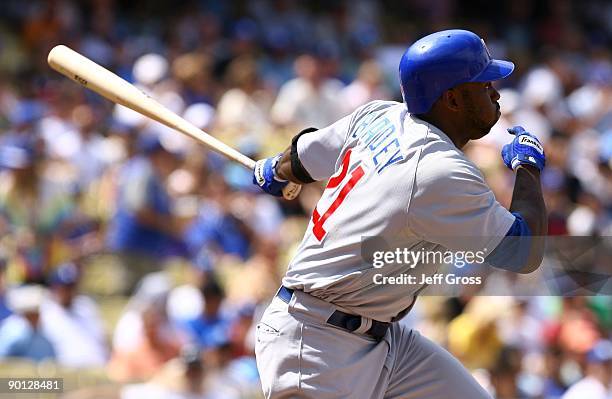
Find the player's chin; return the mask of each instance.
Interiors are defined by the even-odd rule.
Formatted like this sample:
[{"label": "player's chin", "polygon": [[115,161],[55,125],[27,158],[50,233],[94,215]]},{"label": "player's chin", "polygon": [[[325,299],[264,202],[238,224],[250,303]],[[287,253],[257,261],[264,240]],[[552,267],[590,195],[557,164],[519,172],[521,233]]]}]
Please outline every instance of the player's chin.
[{"label": "player's chin", "polygon": [[486,128],[484,127],[480,129],[479,130],[472,138],[472,140],[477,140],[485,136],[490,132],[491,128]]},{"label": "player's chin", "polygon": [[496,121],[492,123],[488,122],[483,122],[476,130],[475,128],[475,133],[472,139],[475,140],[479,139],[487,135],[491,130],[497,121],[496,119]]},{"label": "player's chin", "polygon": [[501,114],[496,110],[492,110],[494,111],[482,116],[480,125],[482,134],[483,136],[489,133],[490,131],[500,118]]},{"label": "player's chin", "polygon": [[485,134],[490,132],[490,131],[493,127],[499,120],[501,116],[501,112],[498,106],[493,112],[490,118],[487,118],[487,120],[485,123],[487,127],[486,132]]}]

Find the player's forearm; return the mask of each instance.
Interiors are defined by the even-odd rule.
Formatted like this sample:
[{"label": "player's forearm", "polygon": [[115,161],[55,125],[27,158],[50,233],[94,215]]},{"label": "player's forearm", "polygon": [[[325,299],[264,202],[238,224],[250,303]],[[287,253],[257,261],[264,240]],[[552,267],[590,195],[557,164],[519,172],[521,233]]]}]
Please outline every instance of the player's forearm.
[{"label": "player's forearm", "polygon": [[547,215],[540,182],[540,172],[534,167],[525,166],[518,169],[516,174],[516,178],[510,210],[514,212],[519,212],[527,222],[533,235],[546,235],[547,229]]},{"label": "player's forearm", "polygon": [[291,181],[295,183],[302,184],[295,177],[292,172],[291,168],[290,147],[288,147],[284,152],[276,168],[277,175],[280,179],[287,180]]},{"label": "player's forearm", "polygon": [[521,271],[527,273],[531,272],[538,268],[542,260],[545,241],[543,237],[547,235],[547,212],[542,193],[540,179],[540,172],[537,168],[529,166],[522,166],[517,171],[512,201],[510,208],[511,211],[520,213],[528,225],[532,235],[530,252],[526,267]]}]

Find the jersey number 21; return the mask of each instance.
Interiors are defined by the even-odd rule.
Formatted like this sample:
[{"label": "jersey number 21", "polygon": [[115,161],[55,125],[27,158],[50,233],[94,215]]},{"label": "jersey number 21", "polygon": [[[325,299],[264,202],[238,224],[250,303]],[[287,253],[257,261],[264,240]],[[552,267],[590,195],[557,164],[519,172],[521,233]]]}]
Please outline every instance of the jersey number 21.
[{"label": "jersey number 21", "polygon": [[[349,193],[364,175],[364,171],[361,165],[360,165],[352,171],[349,178],[342,187],[338,195],[333,201],[329,208],[321,215],[316,206],[313,212],[313,233],[320,243],[327,233],[324,227],[325,221],[338,209]],[[342,163],[342,167],[339,173],[334,176],[329,180],[326,190],[338,187],[345,179],[347,175],[350,163],[351,149],[349,149],[344,156]]]}]

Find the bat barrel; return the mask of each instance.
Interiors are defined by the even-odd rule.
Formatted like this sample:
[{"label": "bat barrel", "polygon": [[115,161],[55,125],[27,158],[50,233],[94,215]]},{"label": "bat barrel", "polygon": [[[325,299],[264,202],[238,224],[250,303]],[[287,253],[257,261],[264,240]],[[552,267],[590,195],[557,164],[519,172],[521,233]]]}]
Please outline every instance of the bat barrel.
[{"label": "bat barrel", "polygon": [[[242,165],[251,170],[255,168],[255,161],[206,133],[178,115],[168,109],[135,86],[75,51],[64,45],[57,45],[50,52],[48,56],[48,64],[57,71],[83,86],[92,90],[115,103],[125,106],[166,126],[179,131],[193,138],[213,150]],[[291,199],[299,192],[300,186],[292,183],[286,187],[286,198]]]}]

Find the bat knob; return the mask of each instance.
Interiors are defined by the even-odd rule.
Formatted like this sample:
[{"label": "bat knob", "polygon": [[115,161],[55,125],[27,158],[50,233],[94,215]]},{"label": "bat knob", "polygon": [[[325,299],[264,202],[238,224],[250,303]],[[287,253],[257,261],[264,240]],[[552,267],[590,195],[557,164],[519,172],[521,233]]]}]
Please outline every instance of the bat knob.
[{"label": "bat knob", "polygon": [[302,186],[291,182],[283,189],[283,197],[288,200],[292,200],[296,198],[299,194],[301,190]]}]

